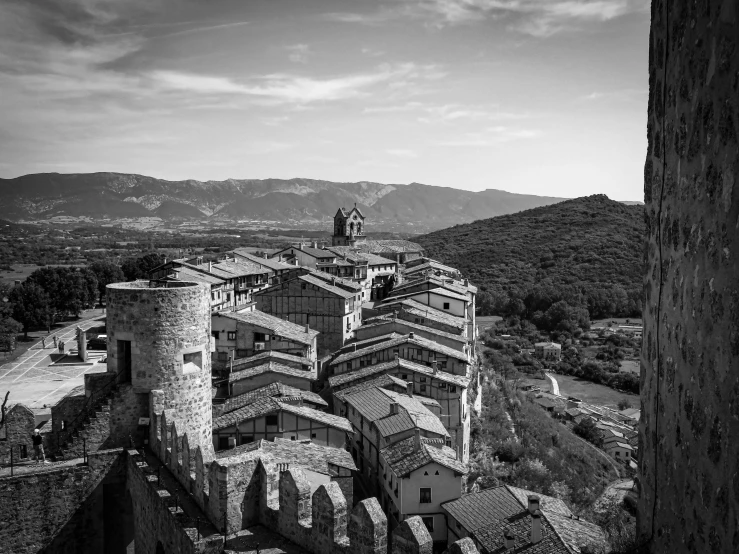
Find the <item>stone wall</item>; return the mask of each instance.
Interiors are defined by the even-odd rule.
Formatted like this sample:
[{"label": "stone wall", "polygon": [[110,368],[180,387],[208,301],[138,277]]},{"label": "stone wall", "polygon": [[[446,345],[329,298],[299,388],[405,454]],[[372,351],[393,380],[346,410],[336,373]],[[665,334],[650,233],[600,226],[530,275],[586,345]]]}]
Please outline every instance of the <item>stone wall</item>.
[{"label": "stone wall", "polygon": [[[144,394],[154,390],[162,391],[160,401],[165,409],[174,410],[174,416],[182,421],[193,446],[200,444],[205,448],[211,448],[212,421],[211,406],[211,359],[210,352],[211,320],[209,287],[202,284],[181,282],[171,283],[166,286],[150,286],[149,281],[107,285],[108,372],[118,373],[124,369],[120,349],[125,341],[130,341],[132,369],[130,379],[134,394]],[[119,427],[116,432],[125,433],[125,429]]]},{"label": "stone wall", "polygon": [[119,480],[124,478],[122,450],[93,453],[90,457],[89,465],[58,468],[51,467],[32,473],[0,478],[0,552],[27,554],[42,552],[57,554],[81,554],[102,552],[105,548],[100,487],[104,480]]},{"label": "stone wall", "polygon": [[28,458],[34,458],[34,450],[32,444],[32,434],[35,427],[35,417],[33,412],[27,407],[21,404],[16,404],[7,410],[4,424],[0,441],[0,465],[6,465],[10,464],[11,448],[13,452],[13,458],[15,463],[19,462],[23,446]]},{"label": "stone wall", "polygon": [[657,0],[653,1],[649,60],[648,150],[644,174],[647,232],[645,251],[646,266],[639,465],[641,488],[638,524],[639,537],[655,552],[739,552],[739,331],[739,190],[734,191],[739,173],[739,57],[738,4],[736,0]]}]

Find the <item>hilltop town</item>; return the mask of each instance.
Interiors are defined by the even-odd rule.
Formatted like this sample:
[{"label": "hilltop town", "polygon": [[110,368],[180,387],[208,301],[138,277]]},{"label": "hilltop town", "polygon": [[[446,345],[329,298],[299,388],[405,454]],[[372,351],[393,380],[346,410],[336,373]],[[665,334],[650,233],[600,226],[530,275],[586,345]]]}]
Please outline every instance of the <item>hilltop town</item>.
[{"label": "hilltop town", "polygon": [[[51,407],[50,420],[39,426],[32,410],[19,402],[4,411],[0,482],[6,515],[31,499],[26,516],[1,531],[12,552],[34,552],[64,543],[89,553],[102,544],[113,553],[135,544],[136,552],[251,552],[278,546],[288,552],[324,552],[357,549],[362,552],[496,552],[503,548],[519,551],[573,553],[604,550],[607,536],[599,526],[575,515],[562,499],[505,484],[486,488],[471,480],[471,419],[480,415],[484,382],[494,376],[482,370],[476,313],[477,288],[456,269],[427,257],[421,245],[405,240],[370,240],[365,233],[371,224],[356,205],[336,211],[331,244],[302,242],[266,255],[238,248],[211,262],[200,257],[170,259],[148,271],[148,279],[107,285],[105,317],[89,333],[80,327],[64,353],[67,362],[104,364],[104,371],[84,374],[84,390],[73,389]],[[634,424],[621,417],[617,424],[598,408],[533,390],[531,398],[547,412],[562,411],[562,422],[589,414],[599,427],[620,438],[619,429]],[[51,464],[29,465],[32,430],[38,426]],[[559,344],[537,344],[535,354],[545,362],[560,357]],[[65,502],[50,507],[41,501],[50,489]],[[120,512],[116,532],[105,525],[110,509]],[[34,515],[45,514],[40,527]]]}]

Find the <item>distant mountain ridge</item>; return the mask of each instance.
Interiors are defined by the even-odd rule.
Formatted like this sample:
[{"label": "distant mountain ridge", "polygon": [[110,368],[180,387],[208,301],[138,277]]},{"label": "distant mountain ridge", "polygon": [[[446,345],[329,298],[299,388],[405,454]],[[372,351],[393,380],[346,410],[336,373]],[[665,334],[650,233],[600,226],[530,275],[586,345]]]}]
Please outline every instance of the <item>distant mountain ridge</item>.
[{"label": "distant mountain ridge", "polygon": [[380,226],[389,226],[394,230],[419,233],[559,202],[565,198],[525,195],[490,189],[478,192],[419,184],[386,184],[364,181],[352,183],[344,183],[302,178],[288,179],[233,179],[203,182],[194,180],[170,181],[134,174],[108,173],[73,174],[44,173],[27,175],[11,179],[0,179],[0,203],[3,207],[3,217],[14,220],[45,219],[60,215],[100,218],[160,217],[165,220],[191,219],[234,222],[249,220],[282,222],[295,226],[302,224],[314,225],[329,221],[340,206],[358,205],[368,219],[368,231],[383,230]]}]

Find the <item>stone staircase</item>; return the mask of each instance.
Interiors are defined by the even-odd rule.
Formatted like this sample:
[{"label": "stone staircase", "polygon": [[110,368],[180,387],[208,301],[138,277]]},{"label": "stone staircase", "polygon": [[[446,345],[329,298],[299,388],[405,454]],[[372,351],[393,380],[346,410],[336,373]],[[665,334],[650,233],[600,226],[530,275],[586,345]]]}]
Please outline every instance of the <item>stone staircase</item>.
[{"label": "stone staircase", "polygon": [[57,460],[61,459],[65,460],[83,457],[84,453],[88,453],[99,449],[110,436],[110,422],[112,405],[121,398],[122,392],[120,386],[114,386],[107,395],[100,398],[88,413],[71,433],[67,434],[66,439],[62,439],[55,455]]}]

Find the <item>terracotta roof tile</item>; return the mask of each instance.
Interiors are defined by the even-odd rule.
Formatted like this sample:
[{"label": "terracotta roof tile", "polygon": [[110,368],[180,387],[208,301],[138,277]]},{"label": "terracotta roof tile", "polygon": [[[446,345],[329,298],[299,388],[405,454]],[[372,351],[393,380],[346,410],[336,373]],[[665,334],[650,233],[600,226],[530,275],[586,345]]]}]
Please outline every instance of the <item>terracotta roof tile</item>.
[{"label": "terracotta roof tile", "polygon": [[273,334],[287,338],[294,342],[308,345],[312,345],[315,338],[319,335],[319,331],[310,330],[306,333],[305,326],[290,322],[269,314],[256,310],[243,312],[229,312],[219,313],[218,315],[246,323],[259,326],[267,329],[273,331]]}]

